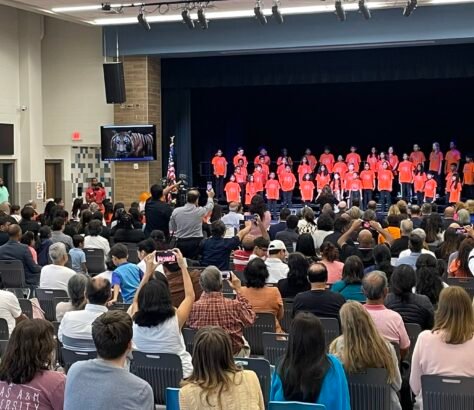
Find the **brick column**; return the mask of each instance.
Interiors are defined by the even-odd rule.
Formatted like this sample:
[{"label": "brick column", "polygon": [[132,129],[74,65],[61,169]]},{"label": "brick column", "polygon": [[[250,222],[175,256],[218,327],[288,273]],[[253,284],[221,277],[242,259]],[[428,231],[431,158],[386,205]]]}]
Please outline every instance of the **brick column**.
[{"label": "brick column", "polygon": [[114,123],[118,125],[124,124],[155,124],[157,133],[156,143],[158,160],[147,162],[137,162],[139,168],[135,170],[133,162],[115,162],[112,168],[113,176],[113,202],[124,202],[127,208],[132,201],[138,201],[140,193],[144,191],[148,192],[151,184],[159,182],[162,174],[161,149],[161,66],[159,58],[144,56],[145,57],[127,57],[123,58],[127,101],[123,104],[115,104],[114,109]]}]

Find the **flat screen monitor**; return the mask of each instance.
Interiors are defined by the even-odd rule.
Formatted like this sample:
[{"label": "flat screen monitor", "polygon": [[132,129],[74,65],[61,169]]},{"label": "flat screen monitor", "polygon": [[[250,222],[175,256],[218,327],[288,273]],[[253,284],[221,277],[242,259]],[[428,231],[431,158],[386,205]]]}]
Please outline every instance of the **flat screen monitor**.
[{"label": "flat screen monitor", "polygon": [[102,160],[107,161],[151,161],[157,159],[156,140],[156,129],[155,125],[123,125],[117,126],[109,125],[101,127],[101,152]]},{"label": "flat screen monitor", "polygon": [[0,155],[14,155],[14,128],[13,124],[0,124]]}]

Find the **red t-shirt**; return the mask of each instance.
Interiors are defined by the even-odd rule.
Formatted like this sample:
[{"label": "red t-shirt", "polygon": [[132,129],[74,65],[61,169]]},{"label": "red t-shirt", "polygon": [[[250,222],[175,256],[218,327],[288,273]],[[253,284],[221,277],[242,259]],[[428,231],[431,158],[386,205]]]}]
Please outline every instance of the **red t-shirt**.
[{"label": "red t-shirt", "polygon": [[415,167],[419,164],[423,164],[426,160],[426,158],[423,152],[421,151],[413,151],[410,155],[409,160],[413,163]]},{"label": "red t-shirt", "polygon": [[[270,165],[271,161],[270,157],[267,155],[265,156],[264,157],[264,164],[269,165]],[[260,155],[257,155],[254,160],[254,164],[261,164],[260,161]]]},{"label": "red t-shirt", "polygon": [[246,183],[248,173],[246,168],[240,168],[240,172],[234,172],[234,174],[236,178],[236,182],[241,183]]},{"label": "red t-shirt", "polygon": [[240,155],[238,154],[234,156],[233,161],[234,166],[239,166],[238,162],[241,158],[243,161],[243,167],[247,168],[248,163],[247,159],[245,155]]},{"label": "red t-shirt", "polygon": [[436,195],[437,183],[434,179],[428,179],[425,183],[424,188],[425,198],[435,198]]},{"label": "red t-shirt", "polygon": [[455,203],[460,202],[461,195],[462,189],[462,185],[463,184],[459,183],[455,185],[454,184],[450,184],[450,188],[449,203]]},{"label": "red t-shirt", "polygon": [[356,179],[352,179],[354,180],[350,181],[349,190],[352,191],[360,191],[362,188],[362,181],[358,178]]},{"label": "red t-shirt", "polygon": [[271,179],[266,182],[266,183],[265,187],[267,199],[274,200],[278,200],[280,196],[280,183],[275,179]]},{"label": "red t-shirt", "polygon": [[383,169],[378,171],[378,187],[379,191],[392,191],[392,187],[393,175],[392,171]]},{"label": "red t-shirt", "polygon": [[344,162],[337,162],[333,167],[333,173],[339,173],[341,177],[341,179],[344,179],[345,174],[348,172],[348,167],[346,163]]},{"label": "red t-shirt", "polygon": [[466,163],[463,168],[464,184],[467,185],[474,185],[474,162],[469,162],[471,163]]},{"label": "red t-shirt", "polygon": [[436,152],[432,151],[430,154],[429,163],[429,170],[437,173],[440,171],[440,167],[443,160],[443,156],[442,152]]},{"label": "red t-shirt", "polygon": [[256,194],[258,192],[257,189],[255,182],[248,182],[246,185],[245,199],[245,203],[246,205],[250,205],[252,199]]},{"label": "red t-shirt", "polygon": [[306,157],[308,160],[309,165],[311,168],[311,170],[314,170],[318,162],[315,156],[311,154],[312,155],[306,155]]},{"label": "red t-shirt", "polygon": [[451,163],[455,163],[458,164],[461,159],[461,153],[456,149],[452,149],[447,152],[445,158],[446,161],[445,166],[445,173],[449,172]]},{"label": "red t-shirt", "polygon": [[224,191],[226,192],[227,202],[240,202],[240,194],[241,190],[240,185],[236,182],[229,181],[225,186]]},{"label": "red t-shirt", "polygon": [[317,188],[318,190],[322,190],[322,188],[330,183],[331,178],[330,174],[325,175],[321,173],[318,173],[316,177],[317,184]]},{"label": "red t-shirt", "polygon": [[350,152],[352,153],[347,154],[345,163],[346,162],[348,164],[353,163],[356,171],[358,171],[361,162],[361,158],[359,154],[358,153],[354,153]]},{"label": "red t-shirt", "polygon": [[377,156],[373,156],[369,155],[366,162],[369,163],[371,172],[372,171],[377,172],[377,165],[379,161],[379,157],[376,155]]},{"label": "red t-shirt", "polygon": [[426,180],[427,182],[427,177],[425,173],[419,173],[418,175],[414,174],[413,179],[415,192],[424,192],[424,187]]},{"label": "red t-shirt", "polygon": [[314,183],[311,181],[303,181],[300,183],[300,187],[301,197],[303,201],[311,201],[313,200],[314,192]]},{"label": "red t-shirt", "polygon": [[312,169],[310,165],[305,165],[301,164],[303,165],[299,165],[298,169],[298,173],[299,181],[300,183],[302,181],[305,174],[310,174],[312,173]]},{"label": "red t-shirt", "polygon": [[329,174],[330,173],[334,172],[333,169],[335,161],[334,156],[334,155],[330,153],[328,154],[324,153],[320,155],[319,163],[324,164],[328,170]]},{"label": "red t-shirt", "polygon": [[281,173],[280,176],[280,181],[281,189],[286,192],[291,191],[295,188],[296,180],[296,179],[293,173],[284,171],[286,172]]},{"label": "red t-shirt", "polygon": [[362,189],[364,189],[373,190],[375,186],[375,175],[373,171],[371,170],[365,170],[361,172],[360,177],[360,178],[362,182]]},{"label": "red t-shirt", "polygon": [[212,160],[212,164],[214,168],[214,175],[219,176],[223,176],[226,174],[227,160],[222,156],[215,156]]},{"label": "red t-shirt", "polygon": [[399,172],[399,182],[402,183],[412,183],[413,181],[413,172],[415,168],[414,164],[410,161],[406,160],[400,163],[398,168]]}]

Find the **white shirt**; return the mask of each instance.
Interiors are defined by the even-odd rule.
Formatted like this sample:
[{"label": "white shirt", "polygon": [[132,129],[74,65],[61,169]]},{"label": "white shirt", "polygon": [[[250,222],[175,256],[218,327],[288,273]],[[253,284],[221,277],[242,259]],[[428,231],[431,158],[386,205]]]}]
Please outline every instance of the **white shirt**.
[{"label": "white shirt", "polygon": [[312,232],[312,236],[317,253],[318,252],[326,237],[333,233],[335,231],[326,231],[318,230],[313,233]]},{"label": "white shirt", "polygon": [[99,236],[91,236],[89,235],[84,238],[84,248],[98,249],[102,249],[104,252],[104,258],[106,259],[108,254],[110,251],[110,246],[108,240],[103,237]]},{"label": "white shirt", "polygon": [[46,289],[56,289],[63,290],[67,292],[69,279],[77,273],[69,268],[64,266],[54,265],[45,265],[41,270],[40,282],[39,287]]},{"label": "white shirt", "polygon": [[[399,259],[408,256],[410,256],[412,252],[411,251],[410,249],[405,249],[407,250],[402,251],[399,256]],[[421,253],[422,254],[429,254],[436,258],[436,256],[432,251],[422,248]]]},{"label": "white shirt", "polygon": [[15,319],[19,317],[22,313],[22,311],[17,298],[13,293],[4,290],[0,290],[0,318],[6,319],[9,330],[10,335],[15,327],[16,323]]},{"label": "white shirt", "polygon": [[266,282],[269,283],[276,284],[281,279],[286,279],[289,269],[288,265],[283,262],[278,258],[268,257],[265,261],[269,274],[269,276]]},{"label": "white shirt", "polygon": [[236,212],[230,211],[230,212],[222,217],[221,220],[226,226],[232,226],[237,232],[239,229],[240,225],[240,221],[244,220],[244,216],[243,215]]}]

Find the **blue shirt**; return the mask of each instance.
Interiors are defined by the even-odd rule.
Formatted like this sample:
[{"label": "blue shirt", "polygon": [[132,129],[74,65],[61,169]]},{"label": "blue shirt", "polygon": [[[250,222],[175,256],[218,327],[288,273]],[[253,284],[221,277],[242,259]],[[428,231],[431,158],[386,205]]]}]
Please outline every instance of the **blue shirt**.
[{"label": "blue shirt", "polygon": [[[330,362],[330,366],[323,380],[319,396],[315,402],[315,404],[320,404],[325,405],[328,410],[350,410],[350,399],[348,385],[345,373],[343,367],[337,358],[332,355],[327,355]],[[286,401],[284,395],[282,382],[276,369],[272,376],[272,382],[270,396],[270,401]]]},{"label": "blue shirt", "polygon": [[76,272],[82,272],[82,263],[86,263],[86,258],[85,254],[83,250],[79,248],[73,248],[69,251],[69,255],[71,259],[72,269]]},{"label": "blue shirt", "polygon": [[352,300],[360,302],[366,302],[366,297],[363,292],[361,283],[356,283],[348,284],[343,280],[335,282],[330,289],[334,292],[340,293],[347,300]]},{"label": "blue shirt", "polygon": [[230,255],[233,250],[237,249],[240,244],[240,239],[236,236],[232,238],[219,238],[212,236],[212,237],[203,241],[201,245],[201,266],[206,266],[213,265],[217,267],[221,270],[229,270],[230,260]]},{"label": "blue shirt", "polygon": [[143,276],[143,272],[138,268],[138,266],[129,262],[126,262],[115,269],[112,274],[112,286],[119,285],[121,290],[122,296],[124,303],[132,304],[137,289]]}]

